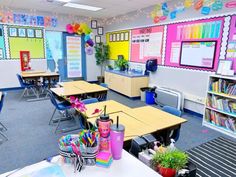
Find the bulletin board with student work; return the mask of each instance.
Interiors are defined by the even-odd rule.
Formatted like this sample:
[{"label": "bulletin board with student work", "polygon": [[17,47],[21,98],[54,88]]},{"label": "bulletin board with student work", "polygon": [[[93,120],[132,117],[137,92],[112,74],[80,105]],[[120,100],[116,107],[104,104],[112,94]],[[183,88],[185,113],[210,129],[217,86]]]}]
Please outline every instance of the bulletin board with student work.
[{"label": "bulletin board with student work", "polygon": [[236,73],[236,16],[232,16],[231,19],[230,29],[228,39],[227,53],[226,58],[228,60],[232,60],[233,62],[233,68]]},{"label": "bulletin board with student work", "polygon": [[10,59],[19,59],[20,57],[20,51],[29,51],[30,53],[30,58],[33,59],[44,59],[45,57],[44,37],[44,29],[42,28],[33,27],[19,26],[8,26],[8,33],[9,47]]},{"label": "bulletin board with student work", "polygon": [[6,57],[5,52],[5,47],[4,32],[3,25],[0,25],[0,60],[3,59],[7,58]]},{"label": "bulletin board with student work", "polygon": [[224,17],[214,18],[202,20],[172,24],[168,25],[167,28],[166,53],[165,51],[165,65],[174,67],[194,69],[210,71],[214,71],[217,69],[220,53],[222,37],[224,22]]},{"label": "bulletin board with student work", "polygon": [[149,27],[145,28],[133,29],[131,32],[131,53],[130,60],[133,62],[145,63],[148,59],[157,59],[159,64],[163,63],[162,62],[162,50],[163,40],[164,30],[164,26],[157,26],[153,27]]},{"label": "bulletin board with student work", "polygon": [[117,58],[118,60],[118,55],[123,55],[124,57],[124,59],[129,60],[130,41],[130,30],[121,30],[123,31],[110,32],[106,33],[106,40],[109,47],[110,53],[110,59],[116,60]]}]

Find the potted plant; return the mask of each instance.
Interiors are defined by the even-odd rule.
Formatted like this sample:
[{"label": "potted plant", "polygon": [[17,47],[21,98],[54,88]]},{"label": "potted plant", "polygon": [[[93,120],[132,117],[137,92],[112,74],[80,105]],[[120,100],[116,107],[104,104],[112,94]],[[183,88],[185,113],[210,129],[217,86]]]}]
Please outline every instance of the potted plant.
[{"label": "potted plant", "polygon": [[117,60],[115,62],[115,66],[119,68],[121,72],[122,71],[125,71],[126,69],[127,67],[128,69],[128,61],[124,59],[125,58],[121,55],[122,56],[119,56]]},{"label": "potted plant", "polygon": [[164,152],[157,152],[154,156],[152,160],[154,168],[156,168],[163,177],[174,177],[177,171],[185,167],[188,162],[188,155],[185,153],[179,150],[175,149],[176,150],[167,150]]},{"label": "potted plant", "polygon": [[104,69],[106,65],[108,60],[109,60],[109,47],[108,45],[101,42],[102,43],[100,43],[95,46],[95,50],[96,64],[101,66],[101,74],[102,75],[98,76],[98,81],[99,83],[103,83],[104,81]]}]

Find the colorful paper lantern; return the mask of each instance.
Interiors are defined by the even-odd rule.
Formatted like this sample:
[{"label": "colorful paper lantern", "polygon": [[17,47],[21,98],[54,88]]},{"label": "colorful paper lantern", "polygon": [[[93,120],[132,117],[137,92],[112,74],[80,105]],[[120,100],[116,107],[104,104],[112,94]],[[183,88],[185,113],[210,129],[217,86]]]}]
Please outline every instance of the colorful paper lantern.
[{"label": "colorful paper lantern", "polygon": [[76,23],[73,25],[73,32],[76,33],[77,33],[78,29],[79,31],[80,25]]},{"label": "colorful paper lantern", "polygon": [[93,55],[93,48],[89,46],[90,47],[86,47],[85,50],[86,54],[89,55]]},{"label": "colorful paper lantern", "polygon": [[94,43],[92,39],[89,39],[87,42],[88,45],[92,47],[94,46]]},{"label": "colorful paper lantern", "polygon": [[86,42],[90,39],[90,35],[87,34],[87,36],[86,34],[84,38]]}]

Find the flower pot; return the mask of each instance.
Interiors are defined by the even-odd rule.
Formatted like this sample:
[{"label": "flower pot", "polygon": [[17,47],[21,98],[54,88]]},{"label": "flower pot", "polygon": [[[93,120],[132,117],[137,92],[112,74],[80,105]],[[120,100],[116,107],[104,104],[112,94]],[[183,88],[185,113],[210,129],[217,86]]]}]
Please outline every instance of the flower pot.
[{"label": "flower pot", "polygon": [[97,77],[98,83],[99,84],[104,83],[104,76],[99,76]]},{"label": "flower pot", "polygon": [[159,166],[159,173],[164,177],[175,177],[176,171],[175,169],[167,168],[166,168]]}]

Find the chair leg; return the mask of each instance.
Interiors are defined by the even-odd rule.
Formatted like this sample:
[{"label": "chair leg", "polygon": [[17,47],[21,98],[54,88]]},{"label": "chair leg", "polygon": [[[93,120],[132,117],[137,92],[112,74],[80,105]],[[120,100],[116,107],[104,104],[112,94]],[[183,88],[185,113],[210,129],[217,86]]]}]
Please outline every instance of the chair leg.
[{"label": "chair leg", "polygon": [[0,125],[6,130],[8,129],[0,122]]},{"label": "chair leg", "polygon": [[27,91],[27,88],[25,88],[20,97],[20,101],[22,99]]},{"label": "chair leg", "polygon": [[56,134],[58,129],[61,122],[61,118],[60,120],[59,118],[57,126],[54,133]]},{"label": "chair leg", "polygon": [[55,108],[53,113],[49,122],[49,125],[51,125],[51,121],[52,121],[56,111],[56,108]]},{"label": "chair leg", "polygon": [[6,139],[4,140],[8,140],[7,136],[0,131],[0,135]]}]

